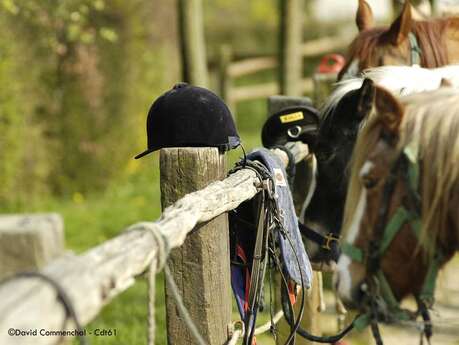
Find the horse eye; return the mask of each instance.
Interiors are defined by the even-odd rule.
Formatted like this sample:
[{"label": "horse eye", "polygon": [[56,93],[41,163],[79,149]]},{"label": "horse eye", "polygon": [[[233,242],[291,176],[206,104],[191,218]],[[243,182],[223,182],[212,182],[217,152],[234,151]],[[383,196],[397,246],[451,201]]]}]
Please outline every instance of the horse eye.
[{"label": "horse eye", "polygon": [[367,189],[371,189],[375,187],[378,183],[378,179],[370,177],[371,176],[364,176],[361,178],[362,182],[362,183],[366,190]]}]

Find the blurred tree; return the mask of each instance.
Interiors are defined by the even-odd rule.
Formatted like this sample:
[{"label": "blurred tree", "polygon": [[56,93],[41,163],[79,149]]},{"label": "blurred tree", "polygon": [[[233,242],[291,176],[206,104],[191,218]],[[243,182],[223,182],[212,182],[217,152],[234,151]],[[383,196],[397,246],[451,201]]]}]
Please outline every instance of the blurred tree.
[{"label": "blurred tree", "polygon": [[144,132],[145,114],[151,101],[177,78],[177,68],[166,64],[176,62],[176,36],[170,25],[175,19],[175,9],[167,0],[134,0],[128,1],[114,0],[107,3],[103,0],[0,0],[0,24],[3,32],[9,33],[0,37],[0,75],[1,87],[0,120],[0,183],[5,187],[0,192],[0,201],[15,198],[8,189],[26,184],[31,188],[22,188],[23,199],[28,200],[36,188],[38,195],[45,189],[32,186],[49,186],[51,191],[59,193],[86,192],[101,188],[125,171],[125,167],[139,147],[145,145]]},{"label": "blurred tree", "polygon": [[209,44],[209,56],[214,61],[218,55],[218,49],[222,43],[230,44],[236,56],[251,55],[261,55],[272,54],[276,51],[277,45],[278,7],[277,0],[204,0],[204,10],[207,41]]}]

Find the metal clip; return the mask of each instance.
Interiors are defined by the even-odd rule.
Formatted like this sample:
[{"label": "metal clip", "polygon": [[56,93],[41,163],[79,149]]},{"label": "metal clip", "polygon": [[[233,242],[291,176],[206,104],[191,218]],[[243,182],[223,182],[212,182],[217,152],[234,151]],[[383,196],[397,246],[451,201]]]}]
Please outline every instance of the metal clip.
[{"label": "metal clip", "polygon": [[333,233],[329,233],[325,235],[325,243],[321,247],[327,250],[331,250],[331,243],[334,241],[338,242],[340,237],[335,235]]},{"label": "metal clip", "polygon": [[263,188],[267,193],[270,199],[274,199],[275,197],[275,192],[273,187],[272,182],[270,179],[266,179],[262,181],[262,184]]}]

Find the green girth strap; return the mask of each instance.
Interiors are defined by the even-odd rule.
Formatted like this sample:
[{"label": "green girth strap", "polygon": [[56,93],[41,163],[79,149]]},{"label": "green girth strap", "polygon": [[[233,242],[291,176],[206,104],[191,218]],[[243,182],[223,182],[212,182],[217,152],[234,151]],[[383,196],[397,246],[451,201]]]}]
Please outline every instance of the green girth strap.
[{"label": "green girth strap", "polygon": [[366,329],[366,328],[371,322],[371,316],[369,313],[365,313],[358,316],[354,321],[354,329],[355,329],[360,332],[361,332]]},{"label": "green girth strap", "polygon": [[381,244],[380,245],[380,255],[382,255],[387,249],[393,240],[393,239],[403,225],[411,219],[410,213],[403,207],[399,207],[390,220],[386,226]]},{"label": "green girth strap", "polygon": [[416,36],[414,33],[410,32],[408,35],[409,40],[410,44],[411,56],[411,65],[421,65],[421,57],[422,51],[420,47]]},{"label": "green girth strap", "polygon": [[357,262],[362,263],[364,262],[364,255],[363,251],[359,248],[349,243],[345,242],[341,244],[341,248],[342,252],[353,260]]},{"label": "green girth strap", "polygon": [[390,310],[394,310],[397,309],[399,304],[385,276],[381,270],[377,272],[377,276],[379,284],[380,293],[384,300],[387,304]]},{"label": "green girth strap", "polygon": [[436,282],[440,268],[440,266],[443,260],[443,256],[441,253],[437,253],[430,264],[427,275],[420,293],[418,297],[425,303],[427,307],[431,307],[434,302],[434,297]]},{"label": "green girth strap", "polygon": [[387,225],[385,229],[384,236],[381,243],[380,248],[380,255],[383,255],[384,253],[390,245],[396,235],[404,224],[408,222],[411,223],[411,227],[417,238],[419,239],[422,226],[420,221],[417,215],[412,213],[407,210],[402,206],[400,206],[391,218]]}]

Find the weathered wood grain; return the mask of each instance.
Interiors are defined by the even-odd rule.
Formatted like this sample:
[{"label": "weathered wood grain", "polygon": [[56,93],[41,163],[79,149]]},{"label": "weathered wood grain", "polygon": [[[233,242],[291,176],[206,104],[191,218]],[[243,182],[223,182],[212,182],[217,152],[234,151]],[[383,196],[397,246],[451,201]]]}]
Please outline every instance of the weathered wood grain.
[{"label": "weathered wood grain", "polygon": [[[279,84],[275,82],[269,82],[267,83],[236,87],[232,89],[231,93],[233,102],[262,98],[268,97],[274,94],[279,94],[280,90]],[[300,82],[301,94],[305,93],[309,93],[313,91],[313,78],[305,78]]]},{"label": "weathered wood grain", "polygon": [[[257,186],[260,182],[252,170],[246,169],[233,174],[222,181],[215,181],[202,190],[188,194],[166,209],[158,221],[135,224],[116,237],[78,256],[66,256],[46,266],[42,272],[53,278],[65,289],[73,304],[81,323],[86,324],[92,320],[107,303],[130,286],[134,282],[134,278],[145,271],[154,257],[158,254],[157,244],[147,228],[154,228],[167,238],[172,249],[182,245],[187,235],[200,223],[208,221],[225,212],[233,209],[244,201],[253,197],[257,192]],[[9,336],[7,332],[10,327],[24,330],[37,329],[60,330],[65,316],[64,309],[56,298],[56,293],[49,285],[35,278],[22,278],[9,281],[0,286],[0,345],[24,344],[25,338]],[[296,143],[291,147],[297,161],[301,160],[308,154],[307,145],[300,143]],[[33,343],[37,345],[57,343],[56,337],[33,337]],[[69,322],[66,327],[74,327]]]},{"label": "weathered wood grain", "polygon": [[52,260],[64,254],[64,230],[62,218],[57,214],[13,214],[0,216],[0,280],[16,272],[41,268]]},{"label": "weathered wood grain", "polygon": [[[173,250],[168,261],[169,267],[182,297],[185,306],[189,312],[205,342],[209,344],[223,344],[227,339],[227,327],[231,320],[231,306],[228,217],[226,213],[198,226],[188,235],[182,246]],[[160,164],[161,178],[161,196],[163,209],[171,205],[186,194],[203,188],[214,181],[224,179],[226,172],[226,159],[225,155],[220,155],[217,148],[173,148],[161,150]],[[197,344],[177,310],[176,302],[165,284],[168,344],[187,345]]]},{"label": "weathered wood grain", "polygon": [[[302,43],[300,49],[302,57],[306,57],[321,56],[321,55],[336,51],[340,51],[346,48],[353,37],[347,32],[344,33],[337,36],[324,37]],[[278,67],[278,58],[274,56],[259,56],[257,57],[251,57],[232,62],[229,67],[228,71],[231,77],[235,78],[258,72],[262,70],[271,69]]]}]

